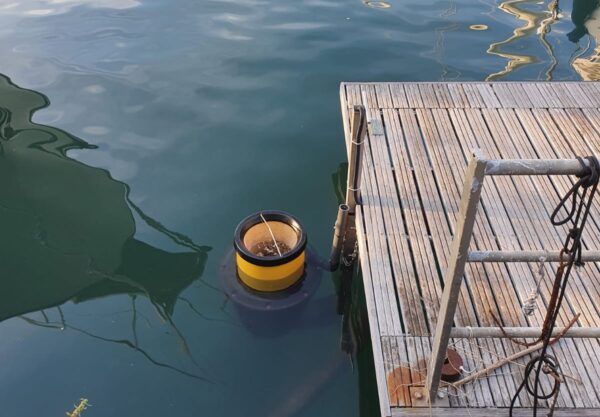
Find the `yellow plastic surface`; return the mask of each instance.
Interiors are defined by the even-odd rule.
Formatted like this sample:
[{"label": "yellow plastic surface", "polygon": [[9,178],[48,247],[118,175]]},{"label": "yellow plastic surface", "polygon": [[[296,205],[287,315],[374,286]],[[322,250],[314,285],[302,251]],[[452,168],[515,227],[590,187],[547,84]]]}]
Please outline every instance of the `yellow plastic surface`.
[{"label": "yellow plastic surface", "polygon": [[293,285],[301,278],[304,271],[305,255],[303,251],[299,256],[287,263],[275,266],[261,266],[253,264],[244,259],[236,252],[237,271],[240,278],[248,287],[259,291],[272,292],[282,290]]}]

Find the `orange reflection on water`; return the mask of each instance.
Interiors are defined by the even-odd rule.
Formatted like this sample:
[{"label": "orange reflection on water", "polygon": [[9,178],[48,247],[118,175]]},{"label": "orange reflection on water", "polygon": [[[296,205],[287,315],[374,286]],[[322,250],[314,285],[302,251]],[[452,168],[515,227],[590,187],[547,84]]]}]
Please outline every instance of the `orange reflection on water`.
[{"label": "orange reflection on water", "polygon": [[538,0],[508,0],[499,4],[498,8],[503,11],[514,16],[519,20],[524,22],[524,25],[515,29],[510,37],[503,41],[492,43],[487,50],[488,53],[494,55],[504,58],[508,60],[504,68],[500,71],[490,74],[486,79],[488,81],[498,80],[511,73],[523,66],[539,62],[538,58],[534,55],[526,54],[519,54],[512,52],[505,52],[503,47],[511,44],[523,38],[536,34],[538,35],[540,41],[547,52],[551,63],[549,67],[545,72],[547,81],[552,79],[552,71],[556,65],[557,61],[554,55],[553,49],[546,39],[546,35],[549,31],[552,24],[558,20],[558,1],[554,0],[549,3],[547,10],[535,11],[528,10],[520,6],[527,4],[539,4]]}]

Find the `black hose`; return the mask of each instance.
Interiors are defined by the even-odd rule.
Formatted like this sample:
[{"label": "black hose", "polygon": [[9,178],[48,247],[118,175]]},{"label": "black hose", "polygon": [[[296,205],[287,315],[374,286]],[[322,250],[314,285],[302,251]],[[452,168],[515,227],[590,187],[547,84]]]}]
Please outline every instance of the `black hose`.
[{"label": "black hose", "polygon": [[[584,172],[573,186],[561,199],[558,205],[553,212],[550,219],[554,226],[559,226],[571,222],[572,226],[564,242],[561,255],[567,255],[567,261],[562,261],[555,278],[554,287],[560,289],[557,294],[553,293],[557,298],[554,304],[552,299],[549,304],[554,306],[552,311],[548,311],[550,318],[550,325],[543,335],[543,343],[540,355],[533,358],[529,361],[525,369],[524,379],[512,399],[509,414],[512,417],[515,404],[518,397],[524,388],[534,398],[533,411],[533,417],[537,417],[538,400],[547,400],[558,395],[561,384],[560,367],[556,358],[548,354],[548,348],[552,341],[552,333],[556,323],[565,294],[572,267],[584,265],[581,259],[582,247],[581,237],[589,216],[600,178],[600,163],[595,156],[586,157],[588,164],[582,158],[578,158],[584,168]],[[546,393],[540,392],[540,377],[542,372],[555,378],[551,392]],[[572,207],[568,210],[568,215],[563,219],[558,219],[559,210],[566,208],[570,198]],[[533,386],[531,382],[531,375],[535,369],[535,376]],[[551,406],[549,415],[552,415],[556,400]]]}]

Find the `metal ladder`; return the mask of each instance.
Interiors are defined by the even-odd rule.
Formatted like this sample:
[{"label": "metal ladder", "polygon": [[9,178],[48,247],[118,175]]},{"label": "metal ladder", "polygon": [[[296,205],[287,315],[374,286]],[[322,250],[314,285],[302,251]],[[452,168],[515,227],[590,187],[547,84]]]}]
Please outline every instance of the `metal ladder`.
[{"label": "metal ladder", "polygon": [[[531,327],[483,327],[467,328],[453,327],[453,323],[466,263],[471,262],[537,262],[543,256],[546,262],[560,262],[560,252],[534,251],[469,251],[473,230],[482,188],[486,176],[581,175],[587,171],[578,159],[560,160],[489,160],[484,158],[480,151],[476,149],[468,166],[456,226],[445,277],[445,283],[440,306],[439,318],[436,327],[432,344],[432,350],[428,368],[425,389],[432,403],[439,388],[442,370],[450,338],[483,337],[539,337],[543,329]],[[600,327],[570,328],[562,337],[583,337],[600,338]],[[582,257],[583,261],[600,261],[600,251],[584,251]],[[559,333],[565,329],[555,328],[554,332]]]}]

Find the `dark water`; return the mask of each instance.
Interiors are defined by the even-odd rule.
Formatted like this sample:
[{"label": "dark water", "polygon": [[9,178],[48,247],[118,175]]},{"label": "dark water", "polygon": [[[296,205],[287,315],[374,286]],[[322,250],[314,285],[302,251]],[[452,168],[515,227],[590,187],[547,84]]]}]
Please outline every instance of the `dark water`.
[{"label": "dark water", "polygon": [[[236,222],[255,210],[272,208],[290,211],[304,221],[314,250],[324,256],[328,252],[337,199],[334,179],[345,160],[337,90],[340,81],[438,80],[593,79],[600,77],[595,49],[600,30],[595,0],[563,1],[554,20],[549,1],[390,1],[387,9],[377,2],[318,0],[169,1],[165,0],[0,0],[0,186],[0,416],[61,416],[82,396],[92,404],[84,416],[370,416],[377,412],[360,283],[344,291],[354,307],[339,301],[337,277],[325,272],[314,296],[282,326],[266,327],[251,321],[221,290],[220,265],[230,248]],[[488,26],[483,32],[468,28],[476,24]]]}]

